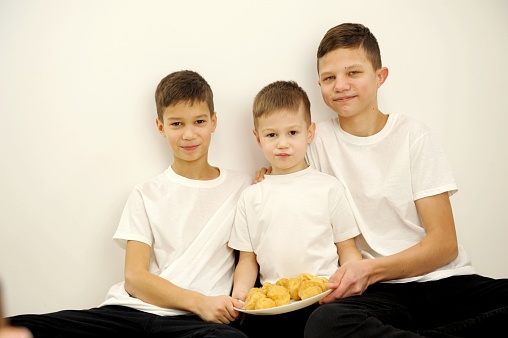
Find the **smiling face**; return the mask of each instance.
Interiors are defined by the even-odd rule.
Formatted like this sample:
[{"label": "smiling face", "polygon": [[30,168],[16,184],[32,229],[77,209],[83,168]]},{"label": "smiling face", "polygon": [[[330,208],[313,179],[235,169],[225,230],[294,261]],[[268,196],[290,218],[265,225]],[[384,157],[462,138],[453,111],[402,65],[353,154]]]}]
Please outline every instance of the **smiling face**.
[{"label": "smiling face", "polygon": [[305,114],[301,106],[298,111],[278,110],[262,116],[257,119],[257,128],[252,131],[256,137],[258,143],[261,147],[265,157],[270,163],[272,167],[272,174],[290,174],[308,167],[305,161],[305,155],[308,143],[309,145],[314,137],[315,127],[314,123],[308,125],[305,118]]},{"label": "smiling face", "polygon": [[377,90],[384,82],[388,74],[387,68],[383,67],[375,69],[362,48],[339,48],[329,52],[318,60],[319,80],[319,84],[324,102],[342,118],[354,117],[360,115],[373,115],[379,113],[377,102]]},{"label": "smiling face", "polygon": [[211,134],[215,131],[217,120],[215,113],[210,113],[209,107],[206,102],[198,101],[192,103],[184,101],[164,108],[163,115],[163,121],[156,120],[158,130],[167,140],[173,154],[174,161],[174,165],[179,166],[188,165],[189,163],[208,164],[208,150],[211,140]]}]

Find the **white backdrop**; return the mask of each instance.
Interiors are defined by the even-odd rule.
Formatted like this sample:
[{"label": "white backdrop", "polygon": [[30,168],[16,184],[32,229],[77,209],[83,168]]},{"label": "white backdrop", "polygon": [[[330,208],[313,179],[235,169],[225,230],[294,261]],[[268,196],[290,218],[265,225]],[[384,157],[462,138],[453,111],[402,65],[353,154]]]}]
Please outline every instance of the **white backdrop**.
[{"label": "white backdrop", "polygon": [[440,134],[460,190],[452,199],[459,239],[470,255],[479,273],[495,277],[508,277],[508,229],[506,220],[508,156],[508,109],[504,102],[508,95],[508,1],[461,0],[281,1],[29,0],[0,0],[0,270],[7,315],[94,307],[102,302],[109,287],[123,279],[123,251],[111,241],[128,194],[134,185],[161,173],[172,161],[165,140],[156,132],[154,90],[160,79],[174,70],[194,69],[206,78],[214,90],[218,124],[211,146],[210,163],[251,173],[266,164],[252,134],[251,102],[258,89],[275,80],[295,80],[309,93],[315,122],[334,115],[322,102],[317,82],[315,53],[325,31],[340,22],[360,22],[370,27],[380,42],[383,64],[391,70],[387,81],[379,91],[380,108],[383,112],[408,114],[423,121]]}]

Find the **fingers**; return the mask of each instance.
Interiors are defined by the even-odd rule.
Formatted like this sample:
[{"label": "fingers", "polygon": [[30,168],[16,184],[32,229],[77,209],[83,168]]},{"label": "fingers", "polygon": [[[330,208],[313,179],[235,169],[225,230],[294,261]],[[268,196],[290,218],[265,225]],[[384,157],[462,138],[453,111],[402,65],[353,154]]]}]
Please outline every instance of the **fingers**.
[{"label": "fingers", "polygon": [[264,176],[266,175],[270,175],[272,171],[272,167],[271,166],[267,168],[264,167],[256,171],[254,182],[254,183],[258,183],[264,180]]}]

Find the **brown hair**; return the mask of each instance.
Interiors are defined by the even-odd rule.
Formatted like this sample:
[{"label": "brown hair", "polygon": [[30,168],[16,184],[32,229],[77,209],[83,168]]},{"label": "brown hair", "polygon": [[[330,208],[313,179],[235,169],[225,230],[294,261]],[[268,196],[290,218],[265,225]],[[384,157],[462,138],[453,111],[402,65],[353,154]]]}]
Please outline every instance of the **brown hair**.
[{"label": "brown hair", "polygon": [[303,105],[304,112],[307,125],[310,125],[311,121],[310,102],[306,92],[294,81],[276,81],[261,89],[255,97],[253,104],[253,115],[255,128],[258,128],[258,119],[263,116],[284,109],[296,111]]},{"label": "brown hair", "polygon": [[[375,71],[376,70],[382,67],[382,63],[379,46],[377,40],[368,28],[361,24],[351,23],[343,23],[328,30],[322,39],[318,48],[317,55],[318,62],[321,57],[334,50],[341,48],[351,49],[358,48],[362,48],[365,52]],[[318,72],[319,70],[319,62],[318,64]]]},{"label": "brown hair", "polygon": [[155,92],[155,99],[158,119],[163,122],[163,113],[165,108],[183,102],[189,102],[191,105],[197,102],[206,102],[210,111],[210,115],[212,116],[214,112],[213,93],[211,87],[203,77],[196,72],[188,70],[180,70],[172,73],[163,78],[158,85]]}]

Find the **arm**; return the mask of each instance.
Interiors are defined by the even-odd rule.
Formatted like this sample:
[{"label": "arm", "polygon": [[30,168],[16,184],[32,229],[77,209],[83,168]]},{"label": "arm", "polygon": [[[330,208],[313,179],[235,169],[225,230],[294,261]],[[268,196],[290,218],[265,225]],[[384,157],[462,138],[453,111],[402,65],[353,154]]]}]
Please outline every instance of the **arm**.
[{"label": "arm", "polygon": [[240,251],[239,260],[235,269],[234,277],[234,281],[232,295],[233,298],[245,301],[248,292],[254,286],[258,275],[259,267],[257,262],[255,253],[251,252]]},{"label": "arm", "polygon": [[149,272],[150,252],[150,246],[141,242],[132,240],[127,242],[125,262],[125,289],[130,295],[148,303],[161,307],[189,311],[196,314],[205,321],[227,324],[234,320],[240,314],[232,307],[237,306],[241,307],[241,303],[228,296],[206,296],[200,293],[179,287],[164,278],[155,275]]},{"label": "arm", "polygon": [[425,237],[417,244],[396,254],[379,258],[347,262],[339,268],[331,278],[330,287],[335,289],[332,293],[323,299],[323,303],[336,299],[363,293],[368,286],[376,282],[417,276],[431,272],[447,264],[458,256],[458,246],[453,215],[448,193],[446,192],[438,195],[426,197],[416,201],[416,206],[426,231]]},{"label": "arm", "polygon": [[350,239],[336,243],[337,251],[339,258],[339,264],[342,265],[349,261],[356,261],[362,259],[362,255],[360,251],[357,247],[354,238]]}]

